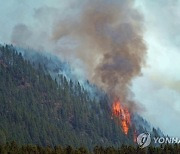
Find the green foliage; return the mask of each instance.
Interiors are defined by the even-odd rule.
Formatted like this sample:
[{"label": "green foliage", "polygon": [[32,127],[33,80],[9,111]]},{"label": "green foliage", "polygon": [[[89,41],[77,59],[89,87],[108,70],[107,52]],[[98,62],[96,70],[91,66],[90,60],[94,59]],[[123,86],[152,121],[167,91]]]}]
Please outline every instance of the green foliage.
[{"label": "green foliage", "polygon": [[122,146],[118,148],[112,147],[108,147],[96,146],[93,151],[89,151],[87,148],[83,147],[78,148],[74,148],[70,146],[62,147],[63,146],[58,146],[54,147],[54,148],[49,146],[43,147],[35,145],[24,145],[20,146],[16,144],[16,142],[12,141],[14,142],[4,144],[0,144],[0,153],[3,154],[8,154],[6,153],[15,154],[180,154],[180,146],[176,144],[174,145],[165,145],[161,147],[151,147],[143,149],[137,148],[139,147],[127,146]]},{"label": "green foliage", "polygon": [[[19,144],[34,144],[44,146],[54,146],[60,144],[63,146],[71,145],[73,147],[87,147],[91,149],[96,145],[113,146],[117,147],[124,143],[133,144],[132,136],[126,137],[122,132],[121,128],[111,118],[111,112],[108,105],[107,98],[103,95],[101,100],[97,102],[96,99],[92,98],[84,88],[77,82],[70,81],[62,75],[60,75],[54,80],[43,66],[39,65],[35,67],[28,61],[22,57],[21,53],[17,53],[15,49],[11,46],[0,46],[0,122],[0,143],[3,143],[15,140]],[[61,147],[58,147],[54,150],[61,151]],[[80,151],[86,153],[85,149],[81,148]],[[28,149],[30,147],[27,146],[22,148]],[[34,151],[39,147],[33,147]],[[46,150],[51,151],[48,147]]]}]

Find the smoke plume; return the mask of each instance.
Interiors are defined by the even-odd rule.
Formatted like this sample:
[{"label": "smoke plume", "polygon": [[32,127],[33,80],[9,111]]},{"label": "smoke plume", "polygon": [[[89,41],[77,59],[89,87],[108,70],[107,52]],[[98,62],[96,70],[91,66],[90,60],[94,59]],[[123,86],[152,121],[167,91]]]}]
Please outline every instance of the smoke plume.
[{"label": "smoke plume", "polygon": [[[31,37],[32,41],[26,42],[30,47],[31,43],[33,47],[37,46],[37,41],[39,46],[43,46],[50,50],[63,56],[65,59],[74,64],[77,59],[80,61],[79,66],[86,72],[86,76],[90,81],[98,86],[108,93],[113,99],[118,98],[123,102],[129,104],[130,101],[129,96],[130,92],[129,87],[132,79],[136,76],[140,74],[142,65],[144,64],[144,57],[146,53],[146,48],[143,41],[143,20],[141,15],[134,7],[134,0],[86,0],[81,3],[76,3],[74,2],[70,5],[71,9],[75,7],[74,15],[65,17],[59,16],[57,7],[56,9],[44,7],[36,10],[35,14],[36,20],[39,19],[39,22],[42,22],[40,29],[35,31],[31,29],[35,38]],[[17,40],[14,38],[19,32],[19,28],[23,29],[25,36],[30,28],[23,26],[20,27],[15,27],[13,34],[13,40]],[[41,15],[44,11],[47,15],[49,10],[53,16],[49,21],[50,15],[48,15],[48,23],[44,24],[45,19],[43,20],[38,18],[47,17]],[[50,31],[48,27],[53,27]],[[20,41],[24,40],[22,36]],[[42,33],[38,32],[42,30]]]},{"label": "smoke plume", "polygon": [[118,97],[124,102],[128,101],[127,98],[129,91],[128,87],[133,77],[139,75],[141,71],[141,67],[144,63],[144,57],[146,52],[146,48],[143,41],[142,32],[142,17],[133,6],[133,0],[108,1],[110,0],[88,0],[83,6],[82,11],[78,19],[71,21],[67,20],[63,22],[58,23],[55,27],[53,34],[52,40],[57,41],[65,37],[70,37],[80,42],[76,51],[75,55],[82,60],[88,74],[89,80],[102,88],[109,94],[114,98]]}]

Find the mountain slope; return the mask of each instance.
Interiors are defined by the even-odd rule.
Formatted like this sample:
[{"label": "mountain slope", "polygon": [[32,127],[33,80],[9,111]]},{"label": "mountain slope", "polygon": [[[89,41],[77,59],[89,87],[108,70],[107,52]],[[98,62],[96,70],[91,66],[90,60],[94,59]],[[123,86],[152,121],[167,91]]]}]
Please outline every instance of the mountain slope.
[{"label": "mountain slope", "polygon": [[111,118],[111,112],[107,102],[107,98],[103,95],[98,103],[95,99],[91,98],[87,91],[77,82],[73,82],[66,79],[63,75],[59,75],[57,80],[53,80],[45,68],[39,64],[38,67],[34,67],[31,63],[22,57],[21,53],[17,53],[13,47],[5,45],[0,47],[0,122],[0,142],[10,141],[14,140],[19,143],[24,144],[30,143],[42,145],[55,145],[59,144],[64,145],[81,146],[83,145],[92,149],[93,146],[103,144],[104,146],[109,145],[113,145],[117,146],[123,143],[128,144],[133,144],[131,132],[128,137],[123,134],[121,129]]},{"label": "mountain slope", "polygon": [[5,45],[7,46],[0,46],[0,122],[0,143],[8,142],[13,140],[20,144],[35,144],[44,146],[47,145],[54,146],[59,144],[63,146],[70,145],[74,147],[86,146],[90,149],[97,145],[109,146],[113,146],[117,147],[123,144],[135,145],[134,140],[134,128],[136,128],[136,133],[141,133],[147,131],[152,131],[152,134],[157,133],[156,129],[149,128],[150,126],[141,117],[137,116],[132,117],[133,123],[133,128],[130,129],[127,135],[124,134],[120,125],[112,117],[112,112],[108,97],[96,87],[87,82],[82,84],[79,83],[76,76],[71,72],[68,65],[51,57],[49,58],[45,56],[35,53],[31,56],[21,50],[21,52],[17,51],[13,46]]}]

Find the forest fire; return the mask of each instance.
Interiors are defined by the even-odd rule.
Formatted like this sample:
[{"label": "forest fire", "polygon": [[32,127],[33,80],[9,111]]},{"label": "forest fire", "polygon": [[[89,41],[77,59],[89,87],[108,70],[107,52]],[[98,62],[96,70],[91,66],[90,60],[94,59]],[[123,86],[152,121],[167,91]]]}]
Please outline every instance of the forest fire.
[{"label": "forest fire", "polygon": [[119,102],[121,101],[117,101],[113,103],[112,106],[112,110],[113,116],[117,117],[121,125],[123,131],[127,136],[131,122],[131,115],[127,107],[125,107]]}]

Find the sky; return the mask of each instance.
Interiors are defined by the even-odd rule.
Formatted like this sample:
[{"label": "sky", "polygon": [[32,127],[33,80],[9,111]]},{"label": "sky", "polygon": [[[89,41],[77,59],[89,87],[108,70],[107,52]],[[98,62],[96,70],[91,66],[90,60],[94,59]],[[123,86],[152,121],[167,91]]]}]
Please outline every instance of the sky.
[{"label": "sky", "polygon": [[[180,8],[180,0],[153,0],[149,1],[145,0],[136,0],[135,5],[138,11],[142,13],[143,19],[144,32],[143,36],[147,49],[146,65],[142,69],[142,75],[133,79],[131,88],[134,94],[134,98],[136,102],[143,106],[144,110],[140,114],[155,126],[160,128],[164,133],[176,137],[180,137],[179,131],[180,129],[180,58]],[[69,0],[31,0],[27,1],[19,0],[9,0],[7,1],[3,1],[3,5],[0,5],[0,43],[13,43],[14,39],[18,36],[18,30],[23,31],[25,37],[21,37],[25,46],[30,46],[28,39],[35,44],[36,48],[41,50],[44,49],[43,44],[49,44],[45,49],[46,50],[51,50],[53,45],[43,38],[49,37],[52,31],[55,20],[55,18],[61,18],[59,20],[63,22],[63,18],[71,18],[72,13],[78,15],[79,11],[76,7],[78,5],[83,5],[83,0]],[[68,45],[65,38],[63,41],[63,45]],[[41,44],[37,41],[41,39]],[[19,43],[22,43],[21,39]]]},{"label": "sky", "polygon": [[136,100],[140,102],[144,105],[146,112],[143,113],[144,117],[150,121],[156,126],[160,127],[164,132],[170,135],[180,137],[180,132],[179,134],[180,126],[180,63],[180,12],[180,1],[178,0],[170,1],[172,0],[157,0],[147,1],[137,0],[137,6],[139,10],[141,10],[144,16],[145,31],[144,38],[146,42],[148,49],[147,61],[147,65],[142,72],[143,76],[136,78],[133,82],[133,89]]}]

